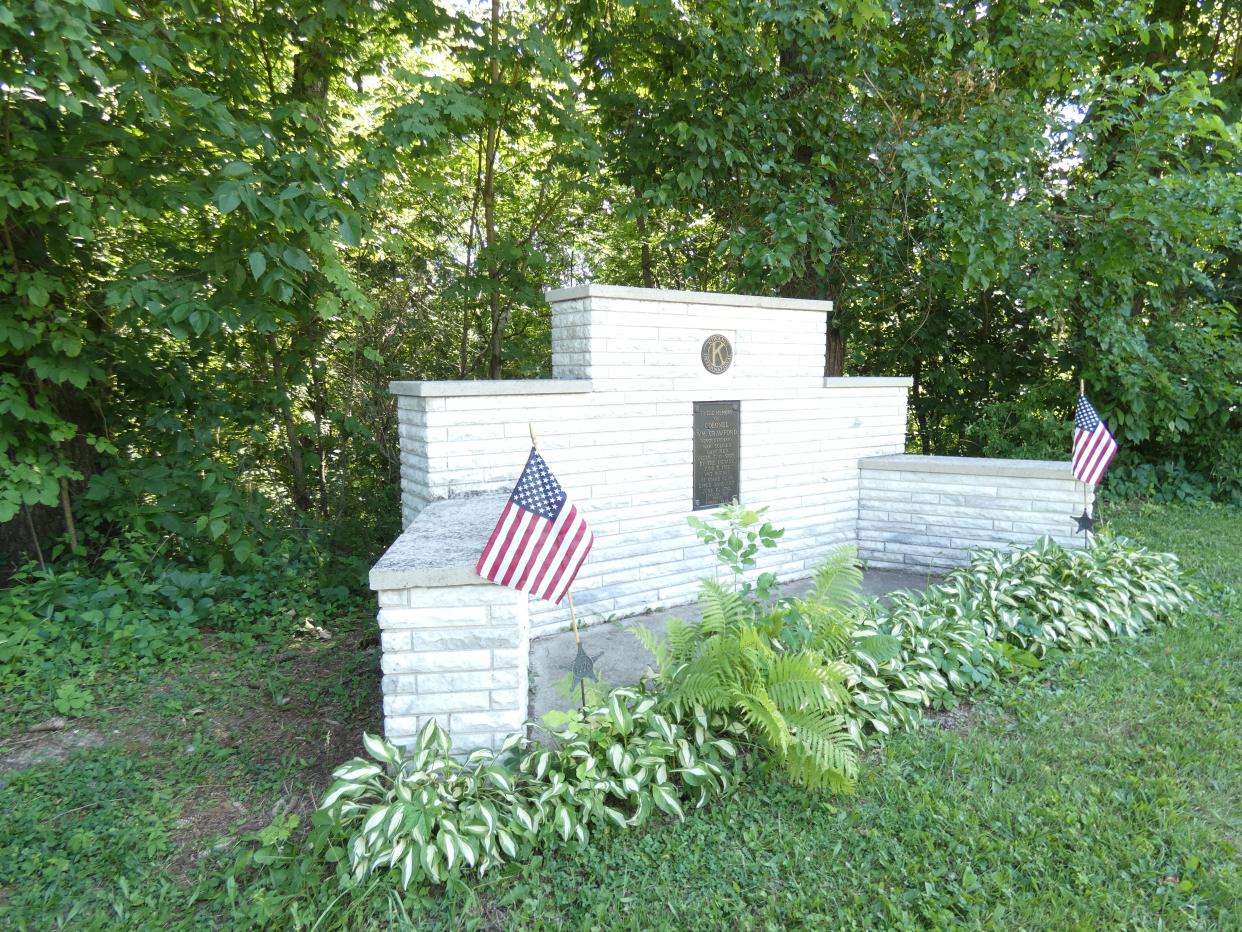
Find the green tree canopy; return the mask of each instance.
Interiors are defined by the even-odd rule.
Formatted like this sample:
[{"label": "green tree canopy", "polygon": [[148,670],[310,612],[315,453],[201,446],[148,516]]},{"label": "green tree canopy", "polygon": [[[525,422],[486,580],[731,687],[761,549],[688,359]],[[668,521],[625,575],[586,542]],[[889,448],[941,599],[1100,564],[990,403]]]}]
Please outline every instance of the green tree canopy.
[{"label": "green tree canopy", "polygon": [[390,529],[398,449],[384,383],[392,377],[500,377],[545,374],[550,347],[542,288],[578,280],[827,297],[838,307],[825,365],[832,371],[913,374],[912,437],[922,451],[1063,456],[1079,377],[1123,441],[1115,476],[1132,479],[1155,467],[1169,483],[1236,494],[1242,485],[1241,165],[1242,9],[1224,0],[1030,2],[641,0],[450,8],[425,0],[241,3],[230,0],[36,0],[0,9],[6,51],[0,59],[0,544],[10,558],[59,529],[150,528],[216,565],[256,559],[266,533],[312,521]]}]

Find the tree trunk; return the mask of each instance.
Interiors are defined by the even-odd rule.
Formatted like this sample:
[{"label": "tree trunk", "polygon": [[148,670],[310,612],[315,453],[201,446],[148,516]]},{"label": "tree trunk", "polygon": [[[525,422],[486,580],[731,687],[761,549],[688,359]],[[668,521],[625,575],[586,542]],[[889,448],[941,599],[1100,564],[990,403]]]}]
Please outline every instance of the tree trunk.
[{"label": "tree trunk", "polygon": [[657,287],[652,267],[652,258],[650,244],[648,240],[645,214],[640,214],[637,219],[637,229],[641,244],[641,272],[643,287],[650,288]]},{"label": "tree trunk", "polygon": [[844,375],[844,367],[846,343],[845,335],[838,326],[836,311],[828,315],[825,356],[825,377],[838,377]]},{"label": "tree trunk", "polygon": [[912,369],[911,405],[914,409],[922,455],[930,455],[930,439],[928,432],[926,413],[922,404],[921,382],[922,356],[916,356]]},{"label": "tree trunk", "polygon": [[295,507],[302,512],[308,511],[311,504],[307,487],[303,456],[292,408],[292,402],[284,372],[283,360],[274,334],[268,334],[267,345],[275,385],[279,395],[278,407],[285,436],[289,461],[291,481],[289,491]]},{"label": "tree trunk", "polygon": [[80,547],[70,496],[69,483],[66,478],[60,478],[60,499],[71,551],[75,554],[79,553]]},{"label": "tree trunk", "polygon": [[[502,373],[503,320],[501,311],[499,267],[493,252],[496,241],[495,210],[495,179],[499,132],[500,132],[498,112],[488,127],[484,174],[483,198],[486,254],[488,259],[489,312],[491,327],[488,355],[488,378],[500,380]],[[499,62],[497,56],[498,28],[500,17],[500,0],[492,0],[489,33],[491,52],[489,71],[491,89],[494,99],[499,86]]]},{"label": "tree trunk", "polygon": [[323,368],[313,356],[311,364],[311,383],[313,390],[311,401],[311,409],[316,429],[315,448],[318,460],[316,474],[318,490],[318,509],[320,516],[326,520],[329,516],[329,504],[327,480],[327,464],[328,454],[324,425],[328,401]]}]

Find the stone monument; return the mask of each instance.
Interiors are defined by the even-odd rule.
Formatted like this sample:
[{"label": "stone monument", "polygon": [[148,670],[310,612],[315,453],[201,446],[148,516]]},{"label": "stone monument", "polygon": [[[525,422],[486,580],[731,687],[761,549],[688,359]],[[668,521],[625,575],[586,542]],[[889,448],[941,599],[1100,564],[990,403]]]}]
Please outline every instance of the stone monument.
[{"label": "stone monument", "polygon": [[529,452],[531,427],[538,432],[540,451],[595,533],[595,547],[572,589],[581,619],[586,624],[692,601],[702,577],[715,572],[715,559],[695,538],[685,519],[736,499],[752,507],[767,506],[772,523],[787,529],[781,547],[761,554],[759,568],[785,580],[803,578],[832,547],[851,542],[874,564],[935,571],[960,563],[969,547],[1027,543],[1046,533],[1074,545],[1069,510],[1083,498],[1067,464],[904,456],[909,378],[823,376],[829,302],[589,285],[547,293],[552,310],[552,379],[392,383],[400,431],[403,534],[371,571],[382,632],[386,734],[397,742],[411,738],[429,716],[447,726],[457,747],[494,746],[525,721],[529,639],[564,629],[568,612],[478,578],[474,565]]}]

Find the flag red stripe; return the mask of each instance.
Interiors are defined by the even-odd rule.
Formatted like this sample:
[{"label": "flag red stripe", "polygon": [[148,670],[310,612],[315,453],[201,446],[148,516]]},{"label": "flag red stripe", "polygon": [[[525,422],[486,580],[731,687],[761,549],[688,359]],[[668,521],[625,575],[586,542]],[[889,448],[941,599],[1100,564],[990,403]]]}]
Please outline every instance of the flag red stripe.
[{"label": "flag red stripe", "polygon": [[520,559],[521,553],[519,542],[525,539],[534,523],[539,520],[538,515],[519,506],[520,521],[516,522],[506,542],[503,558],[495,570],[492,580],[503,585],[511,572],[515,561]]},{"label": "flag red stripe", "polygon": [[514,576],[510,584],[515,590],[524,591],[524,585],[537,565],[537,556],[545,540],[554,533],[554,524],[546,520],[538,521],[537,536],[524,551],[521,563],[521,572]]},{"label": "flag red stripe", "polygon": [[520,588],[519,580],[524,578],[530,571],[538,545],[536,541],[546,536],[551,527],[551,522],[536,513],[521,542],[517,546],[518,556],[513,562],[506,577],[502,582],[503,585]]},{"label": "flag red stripe", "polygon": [[548,532],[534,550],[528,571],[515,587],[529,594],[533,591],[538,578],[542,573],[551,555],[558,547],[566,525],[576,513],[575,509],[567,502],[550,526]]},{"label": "flag red stripe", "polygon": [[513,512],[507,525],[497,543],[492,564],[486,577],[495,582],[503,572],[512,556],[511,545],[528,514],[524,509],[515,504]]},{"label": "flag red stripe", "polygon": [[1075,444],[1074,459],[1077,466],[1081,468],[1085,460],[1089,458],[1092,447],[1098,435],[1094,432],[1079,431]]},{"label": "flag red stripe", "polygon": [[510,557],[509,547],[527,513],[521,506],[514,503],[513,508],[509,516],[508,521],[503,527],[493,552],[491,565],[486,574],[488,578],[494,581],[501,573],[506,560]]},{"label": "flag red stripe", "polygon": [[1098,483],[1102,477],[1118,446],[1105,426],[1101,425],[1097,430],[1098,435],[1092,457],[1091,465],[1094,481]]},{"label": "flag red stripe", "polygon": [[1097,485],[1118,450],[1118,445],[1102,422],[1093,432],[1079,431],[1076,436],[1072,468],[1075,476],[1084,482]]},{"label": "flag red stripe", "polygon": [[506,503],[501,515],[487,542],[476,566],[476,573],[487,578],[491,578],[485,571],[485,567],[496,552],[494,549],[506,521],[510,516],[515,506],[511,498]]},{"label": "flag red stripe", "polygon": [[561,512],[565,515],[565,521],[548,553],[544,556],[538,571],[530,586],[529,592],[539,598],[548,598],[545,593],[556,567],[561,561],[568,545],[578,531],[580,525],[584,526],[579,517],[575,506],[567,500]]},{"label": "flag red stripe", "polygon": [[1093,483],[1097,482],[1104,472],[1101,463],[1107,463],[1113,444],[1105,429],[1101,427],[1096,430],[1093,436],[1089,441],[1085,454],[1085,461],[1084,470]]},{"label": "flag red stripe", "polygon": [[1096,431],[1085,437],[1080,449],[1079,462],[1079,469],[1083,475],[1088,476],[1092,473],[1095,459],[1102,448],[1100,433]]},{"label": "flag red stripe", "polygon": [[1114,442],[1110,447],[1106,457],[1100,465],[1097,474],[1095,481],[1097,483],[1102,479],[1104,474],[1110,465],[1118,450],[1118,445]]},{"label": "flag red stripe", "polygon": [[559,604],[573,583],[579,570],[585,561],[593,545],[594,537],[583,524],[586,533],[584,541],[576,548],[568,569],[562,573],[562,582],[558,591],[555,595],[554,602]]},{"label": "flag red stripe", "polygon": [[[563,548],[564,554],[548,579],[548,583],[541,597],[549,600],[557,589],[570,563],[570,559],[577,547],[580,540],[587,532],[585,524],[577,521],[573,529],[574,532],[568,546]],[[559,603],[559,599],[553,600]]]}]

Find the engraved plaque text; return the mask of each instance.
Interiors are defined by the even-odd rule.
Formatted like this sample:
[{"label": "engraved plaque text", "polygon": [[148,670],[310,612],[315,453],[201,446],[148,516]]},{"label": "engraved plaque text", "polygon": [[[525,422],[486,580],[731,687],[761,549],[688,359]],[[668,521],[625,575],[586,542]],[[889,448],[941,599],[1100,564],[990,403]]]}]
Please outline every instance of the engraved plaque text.
[{"label": "engraved plaque text", "polygon": [[694,402],[693,427],[693,481],[692,506],[695,511],[730,503],[740,495],[740,401],[711,401],[707,402]]}]

